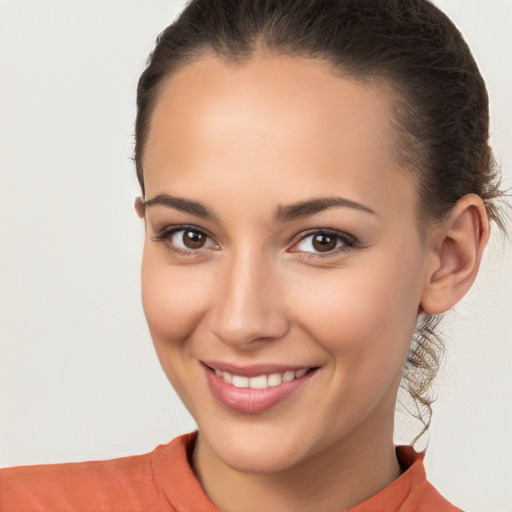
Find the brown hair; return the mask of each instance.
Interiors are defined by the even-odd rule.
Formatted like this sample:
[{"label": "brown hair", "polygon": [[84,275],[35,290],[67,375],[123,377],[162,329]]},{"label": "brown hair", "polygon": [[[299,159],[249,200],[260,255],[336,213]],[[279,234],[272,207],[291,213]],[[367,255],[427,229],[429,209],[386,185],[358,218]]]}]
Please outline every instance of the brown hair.
[{"label": "brown hair", "polygon": [[[474,193],[483,198],[489,218],[501,228],[505,226],[497,204],[501,196],[499,175],[488,143],[489,133],[488,97],[485,84],[469,48],[461,34],[449,18],[428,0],[191,0],[177,19],[159,35],[156,46],[139,81],[137,92],[137,114],[135,130],[135,162],[138,179],[144,194],[143,156],[152,114],[163,80],[183,66],[210,54],[235,62],[244,62],[260,51],[324,60],[333,70],[356,79],[377,81],[392,91],[400,159],[405,166],[413,171],[418,183],[420,226],[428,226],[428,221],[441,221],[463,195]],[[415,416],[424,423],[423,433],[430,424],[432,399],[429,395],[429,387],[438,370],[443,345],[435,329],[440,317],[426,317],[416,333],[404,371],[402,387],[408,391],[415,403]]]}]

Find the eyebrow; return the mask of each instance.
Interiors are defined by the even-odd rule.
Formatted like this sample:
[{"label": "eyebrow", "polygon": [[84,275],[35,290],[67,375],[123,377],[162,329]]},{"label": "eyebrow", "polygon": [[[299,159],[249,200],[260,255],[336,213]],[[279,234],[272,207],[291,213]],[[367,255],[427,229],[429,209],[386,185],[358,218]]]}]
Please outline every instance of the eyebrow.
[{"label": "eyebrow", "polygon": [[[335,207],[346,207],[358,210],[370,214],[377,215],[375,211],[366,206],[351,200],[337,196],[331,196],[322,198],[316,198],[287,205],[278,207],[273,216],[274,221],[281,223],[288,222],[303,217],[315,214],[327,209]],[[191,214],[201,218],[215,220],[217,217],[210,208],[197,201],[172,196],[168,194],[160,194],[149,200],[142,202],[143,208],[159,205],[171,208]]]},{"label": "eyebrow", "polygon": [[274,215],[274,220],[277,222],[286,222],[306,216],[312,215],[324,210],[334,207],[346,207],[358,210],[370,214],[377,215],[376,212],[368,207],[354,201],[338,196],[328,196],[330,197],[317,198],[300,202],[285,206],[279,206]]},{"label": "eyebrow", "polygon": [[216,219],[216,217],[212,210],[199,202],[183,198],[176,197],[166,194],[160,194],[149,200],[142,203],[144,208],[150,207],[155,205],[159,205],[171,208],[191,214],[201,218],[210,219]]}]

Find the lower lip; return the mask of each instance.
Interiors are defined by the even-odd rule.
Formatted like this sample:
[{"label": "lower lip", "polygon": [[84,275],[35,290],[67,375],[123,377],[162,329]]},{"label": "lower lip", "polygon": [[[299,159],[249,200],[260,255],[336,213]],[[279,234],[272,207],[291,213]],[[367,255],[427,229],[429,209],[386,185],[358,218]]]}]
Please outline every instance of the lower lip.
[{"label": "lower lip", "polygon": [[277,386],[268,387],[264,389],[243,388],[239,388],[227,382],[221,377],[217,376],[216,373],[207,367],[204,368],[206,374],[210,390],[214,396],[222,405],[231,410],[246,414],[256,414],[266,411],[283,402],[302,386],[317,372],[315,368],[302,377],[293,379],[292,381],[284,382]]}]

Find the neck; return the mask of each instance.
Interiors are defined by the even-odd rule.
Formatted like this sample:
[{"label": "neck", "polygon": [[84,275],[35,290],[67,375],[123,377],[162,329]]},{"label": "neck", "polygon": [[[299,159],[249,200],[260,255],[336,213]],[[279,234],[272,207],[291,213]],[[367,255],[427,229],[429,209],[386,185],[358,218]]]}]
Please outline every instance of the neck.
[{"label": "neck", "polygon": [[264,510],[270,512],[298,512],[314,510],[318,512],[337,512],[348,509],[364,501],[384,489],[400,475],[400,469],[396,457],[392,436],[392,419],[388,428],[367,428],[369,436],[364,436],[361,430],[345,438],[336,445],[307,459],[292,467],[277,472],[267,473],[250,473],[237,471],[223,463],[211,449],[206,440],[200,434],[193,453],[193,463],[196,474],[207,495],[221,512],[260,512]]}]

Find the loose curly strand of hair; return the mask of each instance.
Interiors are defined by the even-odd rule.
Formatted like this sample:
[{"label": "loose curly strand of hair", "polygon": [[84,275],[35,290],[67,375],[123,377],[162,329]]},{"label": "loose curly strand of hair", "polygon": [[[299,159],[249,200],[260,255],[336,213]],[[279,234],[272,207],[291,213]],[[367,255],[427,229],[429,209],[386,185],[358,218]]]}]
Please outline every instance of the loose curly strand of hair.
[{"label": "loose curly strand of hair", "polygon": [[411,415],[423,424],[423,428],[414,438],[410,444],[413,445],[426,434],[431,424],[432,412],[432,405],[435,400],[432,390],[432,384],[439,370],[445,351],[444,343],[438,330],[438,326],[442,319],[442,315],[429,315],[422,320],[415,332],[402,377],[401,386],[412,398],[412,407],[404,406]]}]

